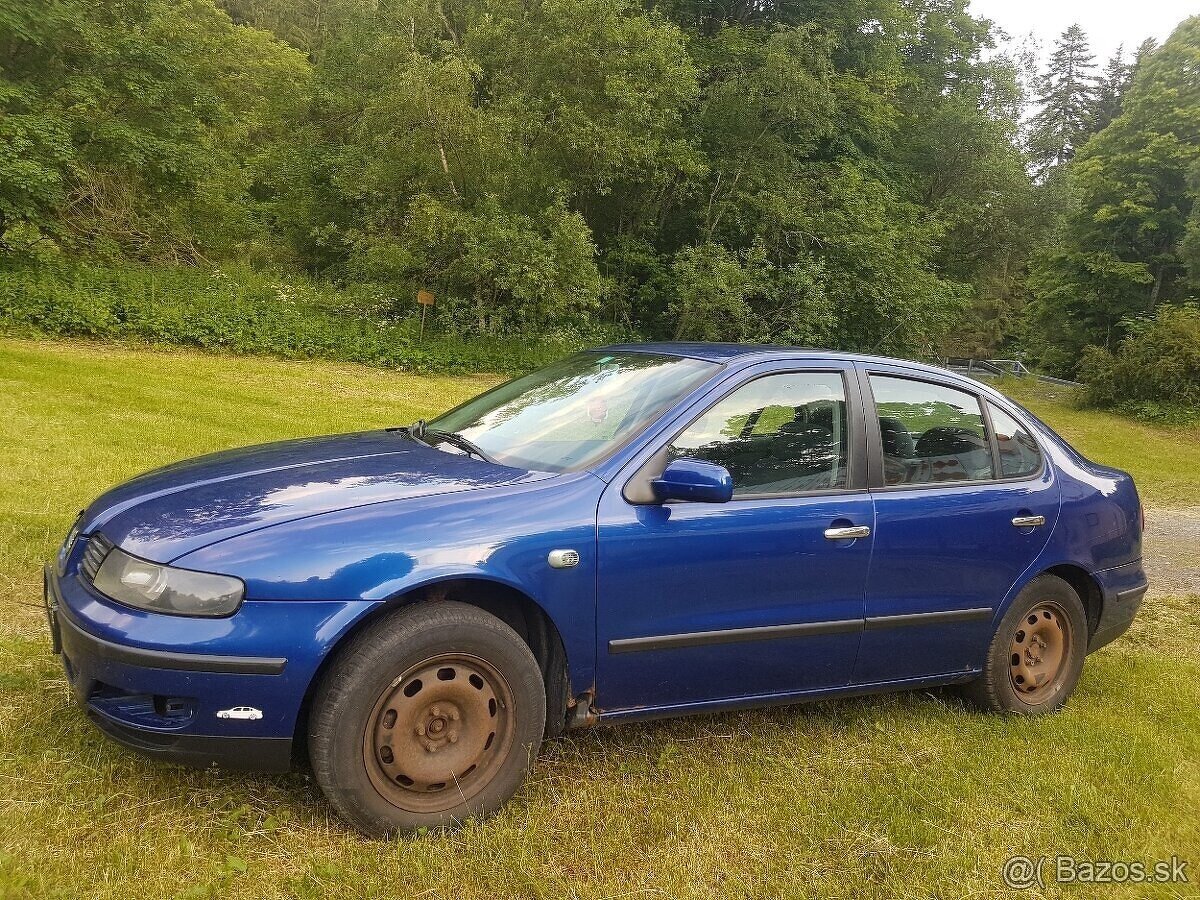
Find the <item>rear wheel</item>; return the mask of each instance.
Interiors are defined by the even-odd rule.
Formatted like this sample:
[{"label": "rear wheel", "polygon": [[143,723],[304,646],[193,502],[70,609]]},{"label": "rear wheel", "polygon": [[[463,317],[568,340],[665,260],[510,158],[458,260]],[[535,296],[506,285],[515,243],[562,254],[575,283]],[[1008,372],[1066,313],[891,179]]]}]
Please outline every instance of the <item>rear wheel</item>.
[{"label": "rear wheel", "polygon": [[1049,713],[1061,708],[1074,689],[1082,670],[1088,637],[1086,617],[1082,602],[1072,587],[1060,578],[1046,574],[1035,578],[1018,594],[993,636],[982,675],[963,689],[967,697],[984,709],[1025,714]]},{"label": "rear wheel", "polygon": [[449,600],[405,607],[376,622],[341,652],[317,689],[311,720],[309,746],[315,777],[335,810],[362,831],[375,837],[418,828],[453,825],[494,811],[515,793],[538,752],[545,722],[545,694],[539,668],[528,646],[506,624],[477,608]]}]

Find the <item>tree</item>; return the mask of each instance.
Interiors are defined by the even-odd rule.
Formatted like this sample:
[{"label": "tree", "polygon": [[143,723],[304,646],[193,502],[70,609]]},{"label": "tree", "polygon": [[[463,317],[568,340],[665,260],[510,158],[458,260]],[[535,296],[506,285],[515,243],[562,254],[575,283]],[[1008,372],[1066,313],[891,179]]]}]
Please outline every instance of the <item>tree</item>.
[{"label": "tree", "polygon": [[585,328],[600,318],[645,335],[814,343],[913,354],[932,353],[967,309],[1007,309],[1036,237],[1037,204],[1016,135],[1022,96],[1009,60],[993,56],[990,25],[969,15],[967,0],[388,0],[46,0],[18,5],[0,2],[0,234],[50,235],[71,252],[194,264],[232,259],[297,266],[326,279],[378,283],[378,294],[400,297],[427,286],[439,295],[435,314],[444,327],[487,334]]},{"label": "tree", "polygon": [[1119,45],[1107,64],[1099,82],[1096,97],[1094,131],[1101,131],[1120,115],[1122,99],[1132,79],[1135,64],[1125,61],[1123,45]]},{"label": "tree", "polygon": [[1095,346],[1087,348],[1080,369],[1080,377],[1085,384],[1084,399],[1092,404],[1113,408],[1145,418],[1195,420],[1200,414],[1200,305],[1190,303],[1177,306],[1161,305],[1152,316],[1139,317],[1129,323],[1128,333],[1114,352]]},{"label": "tree", "polygon": [[1200,201],[1200,163],[1196,163],[1190,172],[1188,182],[1190,194],[1193,199],[1191,213],[1186,228],[1184,237],[1180,244],[1180,256],[1189,273],[1189,283],[1193,296],[1200,297]]},{"label": "tree", "polygon": [[347,7],[330,26],[316,69],[317,90],[311,125],[300,137],[298,155],[309,174],[295,185],[289,229],[301,253],[330,275],[393,282],[406,291],[431,284],[450,300],[437,308],[448,324],[488,333],[587,322],[597,307],[604,285],[597,271],[594,229],[609,229],[634,214],[627,199],[656,195],[699,163],[682,127],[681,109],[697,93],[696,75],[680,31],[662,16],[646,12],[630,0],[546,0],[535,5],[513,0],[433,4],[413,0],[379,7]]},{"label": "tree", "polygon": [[1069,162],[1094,130],[1097,91],[1094,62],[1085,32],[1076,24],[1069,27],[1056,42],[1047,70],[1041,81],[1041,91],[1037,99],[1040,109],[1031,121],[1030,145],[1036,173],[1043,177],[1050,171]]},{"label": "tree", "polygon": [[264,150],[278,140],[303,99],[308,70],[302,57],[264,33],[234,26],[209,0],[142,0],[97,4],[76,0],[0,6],[0,240],[14,246],[16,233],[45,236],[68,248],[136,257],[193,261],[208,253],[232,251],[259,231],[258,206],[252,199]]},{"label": "tree", "polygon": [[323,46],[331,23],[337,20],[340,10],[347,0],[217,0],[218,6],[224,9],[235,23],[270,32],[283,41],[315,58]]},{"label": "tree", "polygon": [[1138,47],[1134,55],[1132,74],[1136,73],[1137,67],[1153,53],[1158,47],[1157,41],[1153,38],[1146,38]]},{"label": "tree", "polygon": [[965,308],[949,314],[954,327],[938,347],[954,355],[993,352],[1007,337],[1023,297],[1022,288],[1028,258],[1044,230],[1047,217],[1028,175],[1028,162],[1019,145],[1019,124],[1026,98],[1019,76],[1020,60],[1009,54],[983,54],[995,44],[991,30],[969,16],[959,4],[943,2],[915,5],[915,45],[905,53],[912,63],[901,107],[905,114],[897,145],[914,191],[909,196],[941,226],[933,262],[938,276],[959,286],[957,294],[968,301]]},{"label": "tree", "polygon": [[1163,46],[1141,60],[1123,102],[1121,115],[1086,145],[1072,165],[1069,181],[1079,209],[1066,219],[1060,244],[1041,257],[1030,281],[1037,302],[1031,305],[1031,334],[1041,357],[1056,369],[1072,372],[1085,346],[1093,344],[1111,348],[1126,334],[1128,318],[1153,312],[1158,305],[1185,299],[1190,290],[1187,275],[1188,236],[1196,199],[1195,174],[1200,157],[1200,16],[1182,22]]}]

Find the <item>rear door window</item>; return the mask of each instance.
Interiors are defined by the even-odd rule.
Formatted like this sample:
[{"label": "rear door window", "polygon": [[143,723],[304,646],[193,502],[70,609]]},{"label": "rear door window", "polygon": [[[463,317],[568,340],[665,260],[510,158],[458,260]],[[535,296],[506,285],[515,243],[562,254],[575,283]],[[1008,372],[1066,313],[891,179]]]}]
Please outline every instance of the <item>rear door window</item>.
[{"label": "rear door window", "polygon": [[885,482],[889,485],[909,485],[988,480],[994,477],[990,440],[978,398],[969,392],[930,382],[880,375],[870,375],[870,382],[879,419]]}]

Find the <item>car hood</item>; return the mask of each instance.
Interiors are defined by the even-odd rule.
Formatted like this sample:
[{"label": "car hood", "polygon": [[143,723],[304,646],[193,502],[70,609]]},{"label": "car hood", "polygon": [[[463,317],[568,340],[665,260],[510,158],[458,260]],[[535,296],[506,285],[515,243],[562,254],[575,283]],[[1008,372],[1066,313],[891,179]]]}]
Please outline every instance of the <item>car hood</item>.
[{"label": "car hood", "polygon": [[475,490],[550,476],[486,462],[465,455],[429,448],[395,431],[374,432],[295,440],[217,453],[178,463],[141,475],[108,491],[85,510],[80,523],[81,534],[102,530],[108,538],[131,554],[166,563],[209,544],[278,523],[364,505],[446,493]]}]

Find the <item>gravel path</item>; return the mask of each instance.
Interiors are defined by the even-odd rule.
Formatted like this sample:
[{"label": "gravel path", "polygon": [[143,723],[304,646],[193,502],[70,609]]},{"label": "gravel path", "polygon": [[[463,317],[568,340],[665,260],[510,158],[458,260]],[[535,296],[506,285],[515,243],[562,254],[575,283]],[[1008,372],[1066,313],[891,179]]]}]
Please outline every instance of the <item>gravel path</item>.
[{"label": "gravel path", "polygon": [[1146,531],[1144,537],[1144,565],[1150,580],[1150,595],[1200,595],[1200,507],[1170,508],[1156,509],[1151,506],[1146,509]]}]

